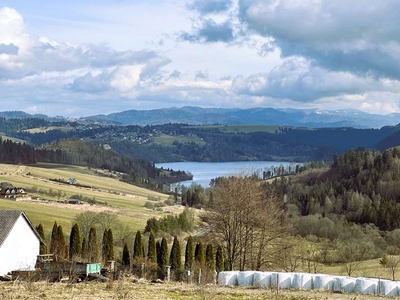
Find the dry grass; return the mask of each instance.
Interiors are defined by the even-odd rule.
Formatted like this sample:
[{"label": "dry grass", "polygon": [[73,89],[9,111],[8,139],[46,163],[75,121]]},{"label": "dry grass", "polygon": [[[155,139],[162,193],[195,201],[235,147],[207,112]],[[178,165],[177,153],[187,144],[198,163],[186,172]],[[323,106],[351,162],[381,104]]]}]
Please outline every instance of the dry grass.
[{"label": "dry grass", "polygon": [[277,291],[269,289],[229,287],[207,286],[200,286],[177,283],[159,284],[154,284],[147,282],[139,283],[135,283],[130,279],[125,279],[107,283],[84,282],[76,284],[37,282],[0,282],[0,298],[5,300],[18,299],[151,299],[200,299],[204,300],[225,299],[279,299],[283,300],[298,299],[357,299],[361,300],[372,299],[384,299],[380,297],[368,295],[343,294],[328,292],[306,291]]},{"label": "dry grass", "polygon": [[[65,228],[69,228],[76,215],[85,211],[89,211],[108,210],[118,215],[118,219],[134,231],[145,228],[144,227],[148,218],[162,216],[162,213],[143,208],[145,203],[149,197],[163,201],[169,196],[122,182],[114,178],[96,176],[93,171],[83,167],[48,164],[40,164],[37,166],[27,166],[0,164],[0,182],[9,182],[16,186],[20,186],[28,188],[36,187],[37,189],[59,191],[66,195],[60,200],[66,200],[74,195],[78,194],[91,199],[94,197],[99,203],[107,203],[107,206],[97,206],[73,205],[27,201],[13,201],[0,199],[0,208],[11,209],[20,209],[24,210],[35,226],[41,222],[46,231],[50,231],[55,220]],[[66,180],[71,177],[77,179],[78,183],[93,187],[91,188],[86,188],[58,183],[50,180],[62,178]],[[59,200],[54,197],[34,193],[30,196],[54,200]]]}]

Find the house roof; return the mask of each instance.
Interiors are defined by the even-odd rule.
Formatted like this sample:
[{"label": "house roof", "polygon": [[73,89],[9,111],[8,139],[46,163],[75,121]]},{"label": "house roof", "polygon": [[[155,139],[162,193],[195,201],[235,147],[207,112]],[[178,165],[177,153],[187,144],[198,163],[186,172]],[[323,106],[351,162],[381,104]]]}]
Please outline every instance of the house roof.
[{"label": "house roof", "polygon": [[29,225],[36,236],[37,236],[41,243],[44,243],[40,236],[26,215],[22,210],[0,210],[0,246],[2,245],[13,228],[16,222],[21,215],[23,216]]}]

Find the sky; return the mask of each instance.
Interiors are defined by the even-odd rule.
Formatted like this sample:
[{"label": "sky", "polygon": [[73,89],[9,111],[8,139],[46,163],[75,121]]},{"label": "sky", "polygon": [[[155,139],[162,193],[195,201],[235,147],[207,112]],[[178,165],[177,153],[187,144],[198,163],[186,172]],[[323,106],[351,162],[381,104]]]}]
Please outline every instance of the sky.
[{"label": "sky", "polygon": [[20,110],[30,113],[76,117],[110,113],[133,109],[149,109],[190,106],[234,108],[260,107],[333,110],[344,109],[355,109],[370,113],[387,114],[400,111],[400,1],[353,0],[341,1],[315,0],[131,0],[0,0],[0,110]]}]

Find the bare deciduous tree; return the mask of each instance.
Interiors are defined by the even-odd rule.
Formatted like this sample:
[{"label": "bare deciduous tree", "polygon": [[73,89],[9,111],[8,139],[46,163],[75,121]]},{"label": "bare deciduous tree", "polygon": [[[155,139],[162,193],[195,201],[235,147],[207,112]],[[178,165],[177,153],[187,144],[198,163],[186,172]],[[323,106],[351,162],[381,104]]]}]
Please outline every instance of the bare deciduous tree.
[{"label": "bare deciduous tree", "polygon": [[388,246],[387,248],[387,252],[380,261],[381,264],[390,271],[391,276],[393,281],[396,280],[396,272],[397,268],[400,263],[400,249],[394,246]]},{"label": "bare deciduous tree", "polygon": [[374,255],[374,246],[372,242],[368,241],[361,241],[363,242],[355,241],[347,241],[339,244],[338,254],[338,258],[344,262],[344,270],[349,277],[358,269],[362,262],[373,257]]},{"label": "bare deciduous tree", "polygon": [[250,269],[259,270],[272,262],[276,253],[285,246],[285,242],[283,238],[286,232],[287,228],[283,223],[283,210],[277,199],[274,195],[267,194],[261,186],[258,180],[253,176],[246,176],[240,175],[221,179],[215,185],[213,193],[213,200],[203,217],[204,221],[208,223],[211,229],[210,234],[217,243],[223,246],[227,261],[230,269],[236,268],[240,270]]}]

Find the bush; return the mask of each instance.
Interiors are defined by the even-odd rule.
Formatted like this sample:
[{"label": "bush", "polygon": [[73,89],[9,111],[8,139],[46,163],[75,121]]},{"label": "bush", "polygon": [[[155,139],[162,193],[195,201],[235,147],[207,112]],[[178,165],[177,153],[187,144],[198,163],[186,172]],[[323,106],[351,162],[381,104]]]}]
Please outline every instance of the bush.
[{"label": "bush", "polygon": [[172,199],[169,198],[163,202],[168,206],[173,206],[175,204],[174,199]]},{"label": "bush", "polygon": [[154,209],[154,204],[150,202],[145,202],[144,207],[148,209]]},{"label": "bush", "polygon": [[161,199],[158,197],[148,195],[147,198],[148,200],[153,201],[158,201]]}]

